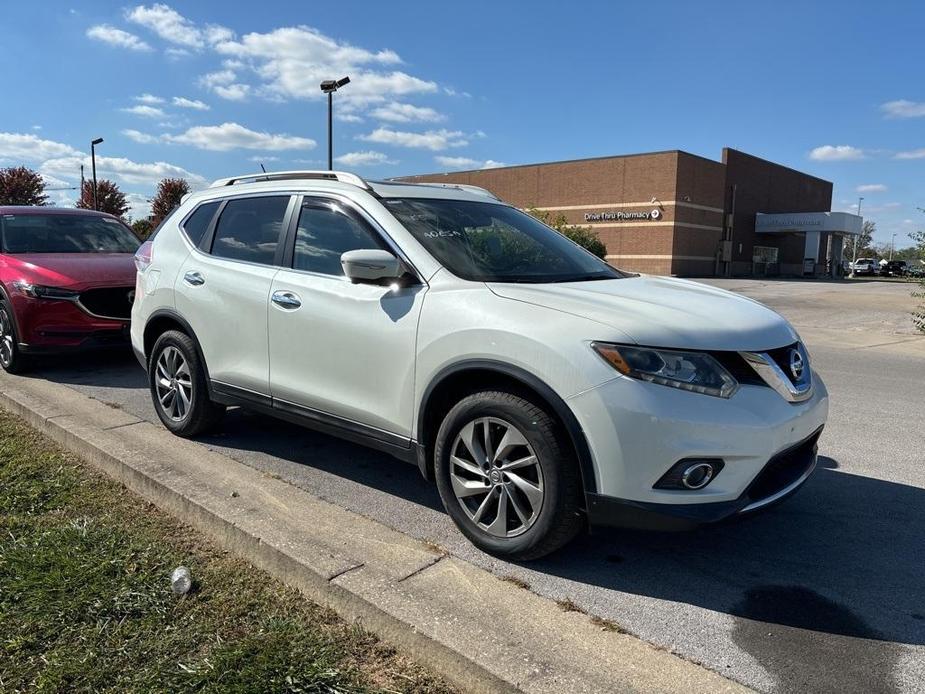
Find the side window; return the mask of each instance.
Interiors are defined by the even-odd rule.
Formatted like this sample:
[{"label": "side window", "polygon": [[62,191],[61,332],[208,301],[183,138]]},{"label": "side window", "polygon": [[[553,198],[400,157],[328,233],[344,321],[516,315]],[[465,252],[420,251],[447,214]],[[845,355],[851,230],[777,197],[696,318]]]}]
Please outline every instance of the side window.
[{"label": "side window", "polygon": [[196,209],[183,225],[183,229],[193,245],[198,247],[219,205],[218,201],[203,204]]},{"label": "side window", "polygon": [[381,238],[366,225],[341,211],[336,206],[317,202],[305,202],[301,209],[298,224],[293,257],[293,268],[335,276],[344,276],[340,260],[341,254],[347,251],[361,249],[385,248]]},{"label": "side window", "polygon": [[212,246],[212,254],[219,257],[265,264],[273,264],[290,196],[281,196],[246,198],[231,200],[226,204],[218,221]]}]

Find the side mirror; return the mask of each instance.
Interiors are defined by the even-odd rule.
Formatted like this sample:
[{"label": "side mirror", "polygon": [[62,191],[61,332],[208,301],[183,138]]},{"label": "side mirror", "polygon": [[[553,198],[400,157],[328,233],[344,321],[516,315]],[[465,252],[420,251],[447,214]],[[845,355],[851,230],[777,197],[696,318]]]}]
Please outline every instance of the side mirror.
[{"label": "side mirror", "polygon": [[345,252],[341,256],[341,262],[345,276],[355,283],[381,283],[398,279],[403,273],[400,261],[397,257],[388,251],[377,249],[360,249]]}]

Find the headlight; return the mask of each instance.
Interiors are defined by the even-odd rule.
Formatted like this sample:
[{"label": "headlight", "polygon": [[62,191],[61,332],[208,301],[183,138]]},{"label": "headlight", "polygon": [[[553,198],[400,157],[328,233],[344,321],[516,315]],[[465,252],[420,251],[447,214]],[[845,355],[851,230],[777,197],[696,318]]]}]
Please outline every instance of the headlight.
[{"label": "headlight", "polygon": [[683,390],[725,398],[731,397],[738,389],[738,382],[715,358],[705,353],[655,349],[593,342],[591,347],[616,370],[629,377]]},{"label": "headlight", "polygon": [[12,286],[19,292],[24,295],[34,298],[40,298],[54,300],[73,300],[79,298],[79,292],[60,288],[37,285],[32,284],[24,280],[12,281]]}]

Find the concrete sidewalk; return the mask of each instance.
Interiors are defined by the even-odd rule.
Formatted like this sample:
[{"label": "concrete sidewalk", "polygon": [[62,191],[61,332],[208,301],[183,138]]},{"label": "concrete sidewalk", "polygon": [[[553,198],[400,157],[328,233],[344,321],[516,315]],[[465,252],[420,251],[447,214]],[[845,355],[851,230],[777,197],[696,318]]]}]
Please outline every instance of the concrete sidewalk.
[{"label": "concrete sidewalk", "polygon": [[162,428],[93,399],[63,385],[0,373],[0,404],[142,496],[268,572],[404,650],[464,691],[589,692],[718,692],[745,691],[740,685],[626,634],[604,629],[582,613],[562,611],[555,603],[369,519],[326,502],[309,493],[192,442],[176,438]]}]

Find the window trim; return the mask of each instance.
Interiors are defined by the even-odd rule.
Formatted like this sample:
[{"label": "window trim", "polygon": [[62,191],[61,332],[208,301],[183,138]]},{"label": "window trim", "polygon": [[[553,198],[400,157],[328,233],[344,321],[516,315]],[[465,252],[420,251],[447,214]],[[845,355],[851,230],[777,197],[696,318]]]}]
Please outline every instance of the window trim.
[{"label": "window trim", "polygon": [[422,274],[395,241],[375,219],[375,218],[350,198],[333,193],[309,191],[304,191],[295,195],[295,202],[286,235],[284,253],[279,265],[285,270],[298,273],[350,283],[349,279],[343,275],[334,275],[296,268],[294,266],[294,252],[299,218],[303,204],[308,201],[339,205],[347,214],[351,214],[359,221],[364,224],[371,235],[378,237],[385,247],[397,257],[414,279],[408,286],[429,286]]},{"label": "window trim", "polygon": [[[283,245],[288,237],[288,232],[294,210],[294,201],[299,196],[291,192],[273,191],[263,193],[238,195],[225,198],[202,201],[201,205],[219,200],[220,204],[213,217],[199,245],[193,247],[196,251],[215,259],[227,262],[240,263],[260,267],[280,267],[284,250]],[[250,261],[217,255],[212,252],[215,236],[220,218],[228,202],[245,199],[261,198],[268,197],[289,198],[282,222],[273,259],[268,263]],[[187,237],[188,242],[192,243]]]},{"label": "window trim", "polygon": [[[199,247],[199,243],[194,243],[186,229],[186,224],[196,212],[206,205],[215,204],[216,208],[213,213],[203,233],[200,243],[211,231],[217,215],[223,205],[223,200],[219,199],[211,199],[202,201],[193,207],[181,220],[178,224],[180,231],[190,245],[195,248]],[[163,225],[163,222],[169,221],[170,215],[168,215],[152,236],[152,238]]]}]

